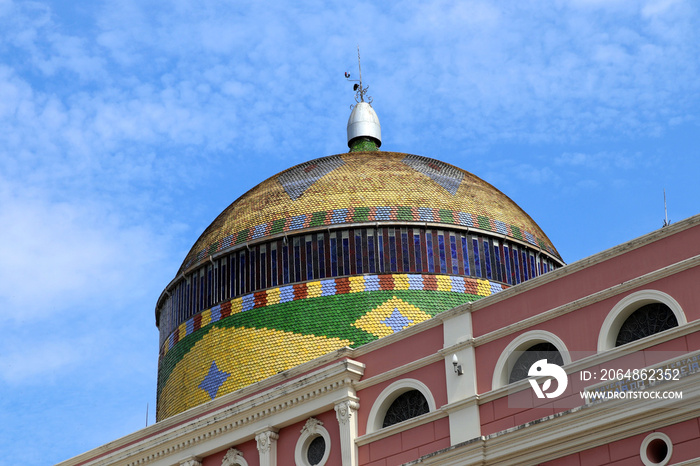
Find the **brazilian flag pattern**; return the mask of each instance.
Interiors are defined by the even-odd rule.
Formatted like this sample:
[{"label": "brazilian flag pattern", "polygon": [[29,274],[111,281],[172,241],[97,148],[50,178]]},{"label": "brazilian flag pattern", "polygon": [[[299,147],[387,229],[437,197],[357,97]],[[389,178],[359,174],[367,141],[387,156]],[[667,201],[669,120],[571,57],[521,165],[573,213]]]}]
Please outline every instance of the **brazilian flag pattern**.
[{"label": "brazilian flag pattern", "polygon": [[354,276],[311,282],[265,290],[231,300],[200,313],[178,327],[164,343],[160,353],[158,387],[158,419],[161,420],[346,346],[354,348],[400,331],[454,307],[500,291],[504,286],[494,282],[457,276],[416,274],[398,275]]}]

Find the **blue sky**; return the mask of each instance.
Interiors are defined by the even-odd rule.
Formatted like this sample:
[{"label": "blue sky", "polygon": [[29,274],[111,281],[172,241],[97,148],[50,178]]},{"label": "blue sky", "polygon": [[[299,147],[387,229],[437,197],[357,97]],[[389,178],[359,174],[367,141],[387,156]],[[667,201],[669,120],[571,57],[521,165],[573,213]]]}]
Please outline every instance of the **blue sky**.
[{"label": "blue sky", "polygon": [[356,73],[356,46],[361,48],[364,79],[383,127],[383,149],[429,156],[460,166],[492,183],[521,205],[541,226],[569,264],[662,226],[664,187],[672,222],[700,213],[698,178],[700,171],[700,5],[692,0],[566,0],[544,1],[288,2],[172,1],[129,0],[60,2],[0,0],[0,329],[0,464],[50,465],[137,430],[154,418],[158,343],[154,314],[155,301],[198,236],[222,209],[254,185],[291,165],[347,150],[345,130],[354,93],[342,73]]}]

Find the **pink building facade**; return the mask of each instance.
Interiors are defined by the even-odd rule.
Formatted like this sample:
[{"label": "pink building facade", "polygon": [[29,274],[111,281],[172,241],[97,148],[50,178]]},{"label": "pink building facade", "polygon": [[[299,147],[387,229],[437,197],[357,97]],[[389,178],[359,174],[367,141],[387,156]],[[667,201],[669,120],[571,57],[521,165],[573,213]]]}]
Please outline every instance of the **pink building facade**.
[{"label": "pink building facade", "polygon": [[382,151],[379,121],[359,86],[357,103],[348,121],[348,153],[310,160],[267,179],[232,203],[201,235],[157,301],[155,317],[160,333],[157,424],[66,461],[62,466],[278,466],[511,465],[700,465],[700,214],[566,266],[548,237],[520,207],[493,186],[466,171],[431,158]]},{"label": "pink building facade", "polygon": [[[700,216],[696,216],[470,303],[463,304],[403,330],[356,348],[340,349],[170,417],[137,432],[62,463],[73,466],[110,464],[188,466],[352,465],[385,466],[407,464],[462,465],[472,464],[623,465],[700,464]],[[512,380],[517,360],[536,345],[559,353],[567,385],[561,396],[537,398],[532,381],[551,394],[553,384],[532,376]],[[662,309],[675,324],[661,330],[632,325],[629,320],[641,309]],[[422,408],[414,412],[415,400],[407,402],[408,410],[395,407],[397,398],[408,395],[421,397]],[[584,400],[583,393],[627,393],[610,399]],[[309,452],[316,438],[323,438],[321,454]],[[398,410],[399,421],[385,426],[386,416]],[[659,315],[647,312],[645,323]]]}]

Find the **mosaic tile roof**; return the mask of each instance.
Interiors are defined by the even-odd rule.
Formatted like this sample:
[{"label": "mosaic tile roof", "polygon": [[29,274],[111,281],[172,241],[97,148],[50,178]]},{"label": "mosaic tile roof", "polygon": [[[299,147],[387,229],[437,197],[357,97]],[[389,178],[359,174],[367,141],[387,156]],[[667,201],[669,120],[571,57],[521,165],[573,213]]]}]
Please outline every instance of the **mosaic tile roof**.
[{"label": "mosaic tile roof", "polygon": [[292,286],[275,288],[231,300],[204,311],[181,325],[164,344],[160,351],[158,387],[158,420],[163,419],[251,384],[343,347],[356,347],[395,333],[461,304],[501,291],[503,285],[489,281],[456,276],[417,274],[389,274],[357,276],[310,282]]},{"label": "mosaic tile roof", "polygon": [[[194,315],[187,315],[163,332],[159,358],[157,419],[161,420],[254,383],[343,347],[357,347],[400,331],[454,307],[500,291],[505,285],[487,280],[459,275],[454,274],[398,273],[361,274],[314,280],[264,289],[232,298]],[[224,210],[199,238],[186,257],[178,273],[234,246],[285,232],[299,232],[304,229],[332,225],[391,222],[457,225],[491,232],[523,241],[559,257],[549,239],[533,220],[509,198],[489,184],[468,172],[440,161],[415,155],[389,152],[353,152],[321,158],[300,164],[264,181],[246,193]]]},{"label": "mosaic tile roof", "polygon": [[469,172],[437,160],[420,156],[389,152],[354,152],[317,159],[295,166],[260,183],[226,208],[202,234],[183,261],[180,271],[207,259],[210,255],[235,245],[277,234],[317,226],[347,223],[394,221],[412,221],[444,223],[478,228],[522,240],[541,248],[559,259],[559,254],[540,227],[513,201],[494,187]]}]

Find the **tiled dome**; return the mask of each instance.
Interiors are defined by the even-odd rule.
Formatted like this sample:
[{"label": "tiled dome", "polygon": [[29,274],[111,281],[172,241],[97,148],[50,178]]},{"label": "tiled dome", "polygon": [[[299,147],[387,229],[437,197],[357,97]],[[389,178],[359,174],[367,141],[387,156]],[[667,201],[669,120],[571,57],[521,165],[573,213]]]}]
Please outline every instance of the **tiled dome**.
[{"label": "tiled dome", "polygon": [[467,171],[437,160],[420,156],[391,152],[351,152],[317,159],[298,165],[268,179],[250,190],[224,210],[198,239],[184,260],[179,272],[199,263],[211,255],[235,245],[286,232],[332,224],[392,221],[429,222],[468,226],[525,241],[557,258],[559,254],[543,231],[517,204],[493,186]]},{"label": "tiled dome", "polygon": [[156,306],[156,321],[160,331],[157,419],[161,420],[344,347],[357,347],[417,324],[455,306],[484,297],[558,267],[562,263],[552,243],[532,219],[510,199],[488,183],[457,167],[422,156],[375,151],[353,152],[321,158],[295,166],[260,183],[226,208],[198,239]]}]

